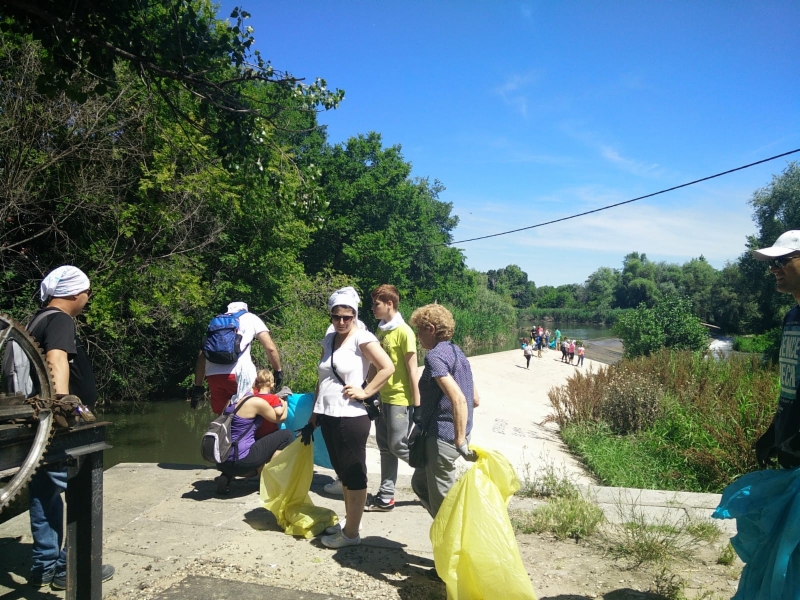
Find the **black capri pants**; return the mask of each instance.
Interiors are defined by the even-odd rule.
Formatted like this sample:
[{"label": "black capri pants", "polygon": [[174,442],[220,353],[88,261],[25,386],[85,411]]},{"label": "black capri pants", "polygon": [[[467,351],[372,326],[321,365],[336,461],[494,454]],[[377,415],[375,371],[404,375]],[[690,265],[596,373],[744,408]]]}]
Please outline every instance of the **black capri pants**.
[{"label": "black capri pants", "polygon": [[367,489],[366,449],[366,445],[370,430],[371,422],[366,414],[357,417],[333,417],[325,415],[318,415],[320,427],[333,467],[343,486],[352,491]]},{"label": "black capri pants", "polygon": [[257,440],[250,449],[247,455],[236,462],[236,467],[256,469],[265,465],[271,460],[275,452],[285,448],[292,442],[294,437],[291,431],[287,430],[278,430]]}]

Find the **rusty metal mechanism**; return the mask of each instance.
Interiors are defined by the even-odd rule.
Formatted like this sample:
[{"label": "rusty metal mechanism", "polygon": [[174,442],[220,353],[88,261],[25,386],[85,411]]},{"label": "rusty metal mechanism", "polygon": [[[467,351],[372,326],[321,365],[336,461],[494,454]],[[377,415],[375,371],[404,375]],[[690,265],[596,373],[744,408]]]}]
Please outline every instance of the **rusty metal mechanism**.
[{"label": "rusty metal mechanism", "polygon": [[0,407],[0,487],[0,512],[13,500],[26,485],[42,462],[45,451],[50,443],[54,430],[54,413],[53,408],[56,398],[53,380],[43,353],[37,344],[23,326],[4,314],[0,312],[0,356],[4,355],[6,349],[12,342],[16,344],[15,351],[21,350],[30,363],[30,377],[34,384],[35,392],[29,398],[22,394],[7,394],[8,382],[0,380]]}]

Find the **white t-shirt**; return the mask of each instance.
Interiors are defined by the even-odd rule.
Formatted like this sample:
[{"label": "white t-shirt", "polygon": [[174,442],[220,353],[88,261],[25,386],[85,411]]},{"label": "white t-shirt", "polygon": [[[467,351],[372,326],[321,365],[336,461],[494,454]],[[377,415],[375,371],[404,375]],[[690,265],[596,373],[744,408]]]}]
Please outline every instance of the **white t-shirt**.
[{"label": "white t-shirt", "polygon": [[[318,366],[319,392],[315,400],[313,412],[335,417],[357,417],[366,414],[366,409],[361,401],[347,399],[343,393],[343,386],[334,374],[331,365],[331,354],[332,344],[335,333],[328,333],[322,341],[324,352],[322,359]],[[370,363],[362,352],[360,346],[364,344],[378,341],[374,334],[367,330],[357,329],[336,349],[333,359],[337,372],[347,385],[360,386],[366,378]]]},{"label": "white t-shirt", "polygon": [[241,342],[241,347],[246,348],[239,357],[236,363],[226,364],[219,364],[206,361],[205,376],[224,374],[237,373],[237,380],[240,373],[251,375],[250,379],[254,382],[256,375],[256,369],[251,357],[251,346],[254,339],[260,333],[269,331],[261,318],[254,314],[248,312],[239,317],[239,333],[242,337]]}]

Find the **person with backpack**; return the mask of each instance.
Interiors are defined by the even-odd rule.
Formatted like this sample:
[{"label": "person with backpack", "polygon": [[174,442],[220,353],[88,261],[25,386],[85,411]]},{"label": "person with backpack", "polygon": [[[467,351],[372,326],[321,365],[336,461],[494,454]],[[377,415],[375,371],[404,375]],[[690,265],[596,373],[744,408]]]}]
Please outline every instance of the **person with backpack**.
[{"label": "person with backpack", "polygon": [[204,396],[203,378],[208,382],[212,411],[219,416],[226,407],[251,390],[256,378],[256,368],[251,357],[251,344],[256,339],[264,349],[274,373],[275,388],[279,389],[283,380],[279,353],[264,322],[257,315],[250,313],[246,302],[233,302],[227,305],[227,312],[213,318],[210,323],[196,362],[194,387],[191,392],[191,405],[194,409]]},{"label": "person with backpack", "polygon": [[[259,476],[264,466],[268,463],[292,442],[294,437],[289,429],[278,429],[280,423],[287,418],[288,412],[285,403],[279,402],[280,406],[276,408],[265,393],[244,396],[237,404],[228,406],[223,410],[223,414],[232,416],[230,427],[231,440],[235,443],[224,464],[216,465],[224,473],[215,479],[218,493],[228,493],[231,477],[226,471],[234,469],[240,472],[254,471]],[[258,436],[266,430],[270,433]]]},{"label": "person with backpack", "polygon": [[[40,296],[45,306],[34,315],[28,331],[44,352],[53,380],[56,396],[76,395],[91,411],[98,397],[92,366],[87,353],[77,334],[75,319],[85,308],[89,300],[90,282],[86,274],[77,267],[66,265],[52,270],[40,284]],[[56,590],[66,590],[66,548],[62,547],[64,540],[64,508],[61,493],[67,489],[67,467],[62,463],[46,466],[38,470],[29,483],[29,514],[33,539],[31,568],[28,583],[36,587],[50,586]],[[106,582],[113,577],[115,570],[112,565],[101,565],[101,579]],[[90,557],[78,557],[79,562]]]}]

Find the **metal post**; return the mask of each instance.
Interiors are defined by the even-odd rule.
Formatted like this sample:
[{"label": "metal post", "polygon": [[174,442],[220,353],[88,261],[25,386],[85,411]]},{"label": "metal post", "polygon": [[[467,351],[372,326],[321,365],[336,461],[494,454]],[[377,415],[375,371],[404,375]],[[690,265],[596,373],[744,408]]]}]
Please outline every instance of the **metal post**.
[{"label": "metal post", "polygon": [[68,482],[66,494],[67,510],[67,579],[66,600],[102,600],[102,578],[101,574],[102,562],[103,502],[103,453],[101,449],[76,458],[68,470]]}]

